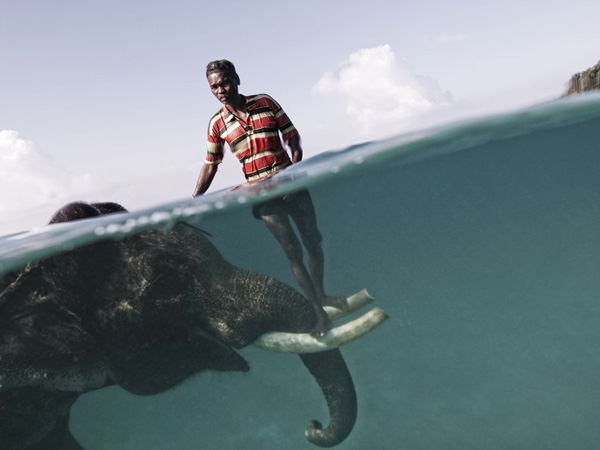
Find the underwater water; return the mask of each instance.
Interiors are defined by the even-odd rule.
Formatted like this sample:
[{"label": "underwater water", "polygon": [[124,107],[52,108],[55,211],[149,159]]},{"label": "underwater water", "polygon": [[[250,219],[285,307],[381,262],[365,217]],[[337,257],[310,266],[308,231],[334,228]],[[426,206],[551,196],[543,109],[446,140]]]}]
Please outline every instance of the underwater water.
[{"label": "underwater water", "polygon": [[[287,170],[257,196],[246,187],[129,214],[55,226],[25,234],[0,239],[0,272],[15,269],[28,261],[91,242],[122,237],[149,228],[168,228],[178,221],[192,222],[211,234],[211,239],[229,262],[279,279],[297,287],[284,254],[262,223],[251,216],[251,203],[301,187],[309,187],[316,208],[326,261],[326,287],[330,294],[349,294],[366,287],[391,318],[372,333],[342,349],[358,393],[358,418],[355,428],[339,449],[502,449],[598,449],[600,435],[600,97],[588,95],[502,116],[479,120],[323,154]],[[240,351],[252,367],[248,374],[201,373],[162,395],[139,397],[113,387],[82,395],[71,411],[71,431],[88,450],[295,449],[315,448],[304,439],[303,431],[311,418],[327,422],[327,407],[317,384],[296,356],[269,353],[252,347]]]}]

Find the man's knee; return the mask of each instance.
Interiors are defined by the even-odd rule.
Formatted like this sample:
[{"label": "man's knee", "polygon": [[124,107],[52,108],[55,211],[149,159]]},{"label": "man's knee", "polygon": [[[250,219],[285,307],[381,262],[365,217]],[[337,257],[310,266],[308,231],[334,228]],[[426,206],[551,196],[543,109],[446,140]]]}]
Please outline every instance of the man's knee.
[{"label": "man's knee", "polygon": [[309,251],[314,250],[320,250],[322,242],[322,235],[318,230],[314,230],[313,232],[303,235],[303,242],[305,246]]},{"label": "man's knee", "polygon": [[282,243],[282,247],[288,259],[295,261],[302,260],[303,254],[302,247],[297,239],[294,239],[289,241]]}]

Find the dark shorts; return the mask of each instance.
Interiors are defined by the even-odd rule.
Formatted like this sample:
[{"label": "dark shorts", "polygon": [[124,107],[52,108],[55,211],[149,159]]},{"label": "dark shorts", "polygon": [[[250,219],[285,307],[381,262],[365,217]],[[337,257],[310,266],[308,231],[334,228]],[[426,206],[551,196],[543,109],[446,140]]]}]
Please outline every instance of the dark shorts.
[{"label": "dark shorts", "polygon": [[287,214],[293,216],[300,217],[298,216],[314,215],[314,208],[312,199],[307,189],[302,190],[269,200],[269,201],[257,204],[252,207],[253,216],[257,219],[262,220],[262,217],[275,214]]}]

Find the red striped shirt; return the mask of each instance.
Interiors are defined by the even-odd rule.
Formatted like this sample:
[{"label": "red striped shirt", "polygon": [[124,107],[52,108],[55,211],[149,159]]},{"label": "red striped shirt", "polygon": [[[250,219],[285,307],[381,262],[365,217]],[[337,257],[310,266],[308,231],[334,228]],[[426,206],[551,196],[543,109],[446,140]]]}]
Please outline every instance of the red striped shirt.
[{"label": "red striped shirt", "polygon": [[240,162],[247,181],[256,181],[268,177],[290,165],[291,161],[287,152],[282,143],[281,136],[286,144],[292,137],[298,133],[288,116],[277,102],[267,94],[260,94],[245,97],[248,115],[246,123],[233,114],[224,106],[210,119],[208,130],[208,146],[205,164],[218,164],[222,162],[224,151],[224,143],[227,142],[232,152]]}]

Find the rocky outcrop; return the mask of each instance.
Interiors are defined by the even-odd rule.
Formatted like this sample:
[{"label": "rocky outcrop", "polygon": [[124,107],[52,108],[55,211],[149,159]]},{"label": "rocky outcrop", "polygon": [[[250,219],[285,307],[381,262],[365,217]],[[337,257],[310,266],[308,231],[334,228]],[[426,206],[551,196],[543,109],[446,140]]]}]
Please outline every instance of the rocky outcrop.
[{"label": "rocky outcrop", "polygon": [[573,75],[568,84],[568,88],[564,95],[569,95],[576,94],[591,90],[600,89],[600,61],[599,63],[583,72]]}]

